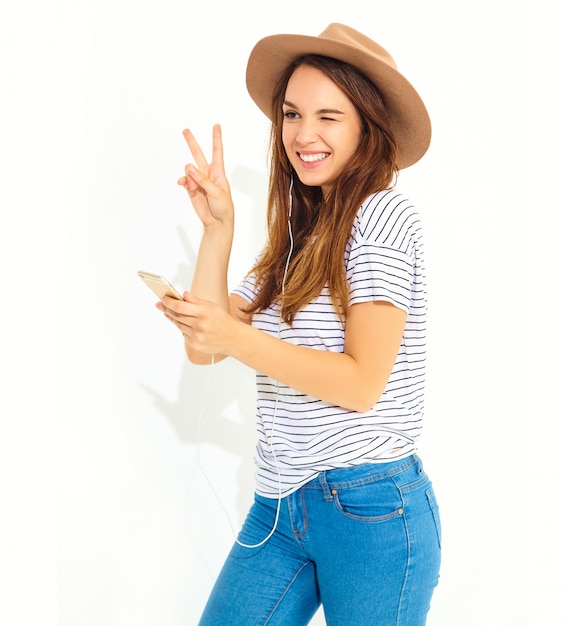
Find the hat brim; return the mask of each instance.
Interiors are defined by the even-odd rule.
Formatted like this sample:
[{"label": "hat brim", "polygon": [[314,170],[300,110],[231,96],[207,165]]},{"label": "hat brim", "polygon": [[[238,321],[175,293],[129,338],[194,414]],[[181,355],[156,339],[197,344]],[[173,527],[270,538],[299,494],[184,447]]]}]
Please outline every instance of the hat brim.
[{"label": "hat brim", "polygon": [[268,117],[272,117],[272,99],[275,87],[281,75],[291,63],[299,57],[309,54],[321,55],[337,59],[352,65],[364,73],[377,87],[383,98],[397,144],[399,156],[398,168],[403,169],[417,162],[428,149],[431,137],[431,122],[423,101],[412,85],[396,68],[394,61],[388,52],[373,42],[378,52],[370,51],[358,45],[324,37],[325,32],[316,37],[302,35],[286,34],[274,35],[263,38],[255,45],[250,55],[246,72],[246,86],[253,100]]}]

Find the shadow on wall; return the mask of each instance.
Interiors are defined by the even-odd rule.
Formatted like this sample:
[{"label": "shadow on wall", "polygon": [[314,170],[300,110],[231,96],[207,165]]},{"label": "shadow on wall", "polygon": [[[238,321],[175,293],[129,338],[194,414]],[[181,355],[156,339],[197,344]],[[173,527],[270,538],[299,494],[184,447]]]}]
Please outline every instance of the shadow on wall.
[{"label": "shadow on wall", "polygon": [[[178,387],[177,398],[172,402],[155,389],[141,381],[140,387],[151,396],[155,407],[166,416],[180,440],[185,443],[197,446],[199,415],[203,412],[199,436],[201,444],[210,445],[225,451],[238,460],[238,470],[235,478],[238,489],[235,500],[238,517],[243,520],[250,507],[254,485],[254,465],[252,460],[256,441],[255,420],[256,407],[255,392],[255,373],[248,368],[233,359],[228,359],[212,367],[208,366],[195,366],[184,360]],[[251,198],[265,198],[265,179],[257,173],[241,165],[234,171],[235,187]],[[172,279],[175,285],[190,285],[196,261],[196,253],[184,229],[179,226],[178,234],[188,262],[179,265],[178,270]],[[254,232],[250,234],[253,241],[261,241],[264,235],[265,215],[254,202],[253,215],[261,217],[253,220]],[[254,249],[250,253],[251,260],[258,251]]]},{"label": "shadow on wall", "polygon": [[198,420],[203,408],[199,437],[201,445],[211,445],[238,459],[236,505],[239,517],[243,519],[251,504],[253,481],[250,463],[246,461],[253,457],[254,437],[251,431],[255,417],[254,394],[254,378],[250,378],[252,373],[233,360],[216,365],[211,372],[209,366],[201,367],[193,366],[188,362],[184,363],[179,381],[177,398],[172,402],[145,383],[140,383],[141,388],[152,396],[154,405],[169,421],[180,440],[184,443],[198,446]]}]

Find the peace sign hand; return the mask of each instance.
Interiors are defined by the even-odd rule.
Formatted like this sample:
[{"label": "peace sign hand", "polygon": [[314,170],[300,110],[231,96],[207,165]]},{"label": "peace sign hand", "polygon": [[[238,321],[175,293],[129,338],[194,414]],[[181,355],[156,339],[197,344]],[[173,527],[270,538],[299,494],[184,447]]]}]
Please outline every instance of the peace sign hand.
[{"label": "peace sign hand", "polygon": [[213,128],[213,143],[211,164],[208,162],[200,146],[191,131],[186,128],[183,132],[184,137],[195,161],[196,165],[190,164],[185,165],[185,175],[178,179],[178,184],[186,189],[193,206],[205,229],[221,226],[233,228],[233,205],[229,183],[225,175],[221,129],[217,123]]}]

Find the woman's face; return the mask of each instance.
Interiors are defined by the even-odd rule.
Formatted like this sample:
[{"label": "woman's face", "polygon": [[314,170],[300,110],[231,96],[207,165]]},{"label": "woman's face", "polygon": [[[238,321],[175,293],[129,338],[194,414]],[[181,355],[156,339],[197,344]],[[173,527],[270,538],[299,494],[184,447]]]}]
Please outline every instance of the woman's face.
[{"label": "woman's face", "polygon": [[357,111],[347,96],[332,80],[319,70],[310,66],[304,65],[297,68],[290,77],[286,90],[283,106],[283,118],[282,140],[288,158],[302,183],[309,186],[321,186],[324,195],[328,192],[332,184],[343,171],[357,149],[361,135],[361,121]]}]

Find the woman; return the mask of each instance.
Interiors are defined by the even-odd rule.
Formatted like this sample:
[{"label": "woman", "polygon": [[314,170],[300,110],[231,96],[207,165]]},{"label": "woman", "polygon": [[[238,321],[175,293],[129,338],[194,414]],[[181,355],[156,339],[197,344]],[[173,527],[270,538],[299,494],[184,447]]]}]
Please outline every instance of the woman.
[{"label": "woman", "polygon": [[165,297],[158,307],[182,331],[186,353],[192,363],[209,364],[230,355],[257,371],[258,396],[255,501],[209,599],[200,625],[307,625],[321,603],[330,626],[417,626],[425,622],[440,566],[439,519],[434,493],[415,450],[422,427],[425,356],[425,281],[420,219],[411,203],[393,187],[398,170],[416,162],[428,150],[431,123],[422,101],[383,48],[354,29],[333,23],[318,37],[278,35],[262,39],[252,51],[247,68],[247,86],[253,99],[272,122],[267,244],[241,284],[228,295],[227,272],[233,233],[233,206],[224,168],[220,127],[213,127],[213,156],[210,164],[190,131],[183,131],[196,165],[188,164],[178,183],[184,186],[204,227],[192,288],[181,301]]}]

